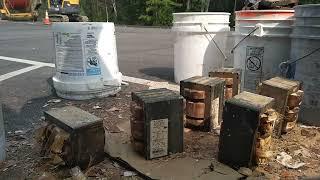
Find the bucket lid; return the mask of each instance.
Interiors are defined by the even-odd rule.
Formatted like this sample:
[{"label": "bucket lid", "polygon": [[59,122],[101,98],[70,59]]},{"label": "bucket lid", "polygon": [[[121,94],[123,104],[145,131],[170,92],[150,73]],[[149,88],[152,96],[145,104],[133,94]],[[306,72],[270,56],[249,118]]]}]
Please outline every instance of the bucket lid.
[{"label": "bucket lid", "polygon": [[224,12],[182,12],[178,13],[173,13],[173,15],[230,15],[230,13]]},{"label": "bucket lid", "polygon": [[294,15],[294,10],[244,10],[240,11],[236,11],[236,19],[239,20],[281,20],[292,19]]},{"label": "bucket lid", "polygon": [[173,23],[175,24],[180,23],[191,23],[218,24],[224,24],[229,23],[230,13],[220,12],[184,12],[182,13],[173,13]]},{"label": "bucket lid", "polygon": [[299,5],[294,7],[294,9],[304,8],[308,8],[313,7],[320,8],[320,4],[306,4],[304,5]]},{"label": "bucket lid", "polygon": [[295,17],[307,17],[305,18],[314,17],[320,17],[320,4],[308,4],[306,5],[301,5],[297,6],[293,9],[295,9]]}]

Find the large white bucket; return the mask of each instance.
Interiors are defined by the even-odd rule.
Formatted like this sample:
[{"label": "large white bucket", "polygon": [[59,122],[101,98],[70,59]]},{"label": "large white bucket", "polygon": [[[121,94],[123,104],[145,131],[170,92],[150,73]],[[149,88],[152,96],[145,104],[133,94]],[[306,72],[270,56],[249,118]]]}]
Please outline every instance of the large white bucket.
[{"label": "large white bucket", "polygon": [[284,61],[288,60],[290,57],[291,40],[290,35],[292,31],[292,25],[294,21],[294,10],[246,10],[236,12],[235,40],[234,59],[234,67],[243,69],[241,83],[242,89],[248,91],[255,92],[257,85],[262,81],[273,77],[280,74],[279,64]]},{"label": "large white bucket", "polygon": [[56,55],[56,73],[52,80],[58,96],[68,99],[80,100],[89,99],[97,97],[102,97],[114,94],[121,90],[121,81],[122,75],[119,71],[118,65],[114,24],[112,23],[101,23],[97,22],[83,23],[75,22],[77,23],[54,23],[52,29],[53,29]]},{"label": "large white bucket", "polygon": [[292,62],[296,60],[302,59],[296,62],[296,69],[295,78],[303,82],[304,96],[303,103],[301,107],[300,115],[299,119],[304,122],[314,125],[320,126],[320,60],[320,16],[320,4],[316,5],[309,5],[295,6],[295,16],[296,20],[293,29],[292,38],[291,61]]},{"label": "large white bucket", "polygon": [[178,84],[182,80],[195,76],[207,76],[210,71],[223,67],[225,59],[225,51],[227,34],[230,30],[229,23],[229,19],[230,13],[220,13],[216,12],[204,13],[196,12],[198,13],[174,13],[173,16],[174,17],[172,30],[176,33],[174,48],[174,72],[175,80]]}]

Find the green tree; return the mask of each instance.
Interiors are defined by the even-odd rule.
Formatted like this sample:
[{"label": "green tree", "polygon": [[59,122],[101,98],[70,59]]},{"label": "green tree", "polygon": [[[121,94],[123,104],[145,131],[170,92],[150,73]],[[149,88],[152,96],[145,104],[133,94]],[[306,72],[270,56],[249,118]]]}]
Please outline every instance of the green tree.
[{"label": "green tree", "polygon": [[170,25],[172,22],[173,16],[172,18],[172,13],[176,12],[175,11],[175,8],[182,6],[181,5],[171,0],[147,0],[146,5],[145,14],[140,16],[139,19],[143,21],[146,25]]},{"label": "green tree", "polygon": [[140,24],[141,22],[141,20],[139,18],[141,15],[145,13],[146,1],[144,0],[119,0],[117,1],[118,13],[117,23],[124,24],[134,25],[135,24]]}]

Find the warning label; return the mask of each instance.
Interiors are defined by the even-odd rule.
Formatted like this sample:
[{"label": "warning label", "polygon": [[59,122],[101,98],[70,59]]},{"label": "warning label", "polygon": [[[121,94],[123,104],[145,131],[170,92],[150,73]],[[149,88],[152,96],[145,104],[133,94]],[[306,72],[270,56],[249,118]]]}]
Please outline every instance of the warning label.
[{"label": "warning label", "polygon": [[168,155],[168,119],[159,119],[157,120],[152,120],[150,123],[150,157],[151,159]]},{"label": "warning label", "polygon": [[70,76],[84,76],[83,59],[82,47],[81,38],[81,33],[75,33],[59,32],[54,34],[56,50],[56,65],[57,71],[62,73],[67,74]]},{"label": "warning label", "polygon": [[245,69],[244,88],[247,89],[251,90],[255,90],[257,85],[258,85],[261,80],[262,76],[263,57],[264,53],[264,47],[257,47],[247,46],[246,53]]},{"label": "warning label", "polygon": [[101,73],[100,61],[100,57],[97,51],[97,38],[96,38],[94,33],[92,32],[90,33],[88,32],[86,37],[84,41],[84,46],[86,62],[86,72],[87,76],[98,75],[102,74]]},{"label": "warning label", "polygon": [[67,30],[54,33],[56,53],[56,63],[57,71],[70,76],[86,76],[101,75],[100,56],[98,50],[98,37],[101,27],[97,27],[92,25],[85,25],[89,28],[83,28],[80,30]]}]

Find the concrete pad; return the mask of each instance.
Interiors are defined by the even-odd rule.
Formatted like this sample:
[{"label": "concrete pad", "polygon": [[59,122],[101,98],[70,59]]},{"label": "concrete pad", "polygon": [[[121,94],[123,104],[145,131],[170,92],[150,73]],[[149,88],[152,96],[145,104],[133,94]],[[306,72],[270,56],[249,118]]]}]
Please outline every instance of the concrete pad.
[{"label": "concrete pad", "polygon": [[[172,155],[168,157],[151,160],[146,160],[140,155],[135,152],[130,142],[130,124],[128,120],[117,125],[121,132],[114,132],[108,131],[105,127],[105,152],[109,154],[112,157],[120,161],[125,163],[129,166],[136,170],[140,173],[152,179],[168,179],[183,180],[204,179],[202,180],[211,179],[215,179],[217,176],[220,179],[238,179],[242,177],[238,172],[225,165],[222,164],[213,159],[194,159],[194,158],[176,155]],[[213,166],[213,169],[210,169],[210,166]],[[209,152],[212,149],[208,149]]]}]

